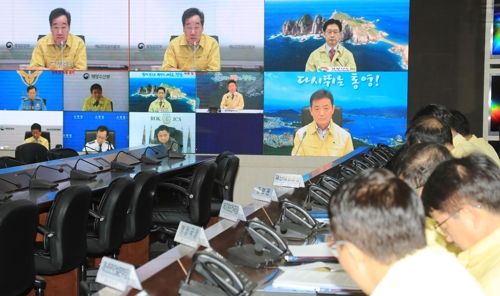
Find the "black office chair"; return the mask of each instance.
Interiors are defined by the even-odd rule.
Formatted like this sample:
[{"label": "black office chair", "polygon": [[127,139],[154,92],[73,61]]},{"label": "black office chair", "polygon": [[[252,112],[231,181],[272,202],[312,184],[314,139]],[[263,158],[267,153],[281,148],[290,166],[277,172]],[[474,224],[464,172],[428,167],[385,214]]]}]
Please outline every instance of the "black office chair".
[{"label": "black office chair", "polygon": [[14,167],[24,165],[25,163],[19,161],[12,157],[6,156],[2,156],[4,157],[0,157],[0,169]]},{"label": "black office chair", "polygon": [[45,225],[39,225],[39,232],[43,234],[44,238],[43,242],[36,243],[35,254],[35,266],[37,274],[44,275],[53,275],[65,273],[80,267],[87,254],[87,226],[88,210],[90,206],[92,197],[92,191],[87,185],[75,185],[58,192],[55,197],[46,219]]},{"label": "black office chair", "polygon": [[[85,142],[81,144],[84,146],[87,143],[91,141],[96,140],[97,132],[96,130],[86,130],[85,133]],[[114,130],[110,130],[108,134],[108,138],[107,141],[112,144],[115,149],[116,149],[116,139],[115,141],[116,135]]]},{"label": "black office chair", "polygon": [[[132,197],[135,187],[135,182],[132,178],[125,176],[112,181],[103,195],[100,200],[92,200],[99,203],[97,211],[91,210],[88,222],[87,237],[87,256],[96,258],[112,254],[114,259],[117,259],[118,250],[123,242],[126,219]],[[96,283],[94,279],[98,271],[94,269],[87,269],[84,263],[81,267],[81,278],[80,287],[81,295],[90,295],[94,292],[100,289],[102,285]]]},{"label": "black office chair", "polygon": [[[302,127],[312,122],[313,121],[313,117],[311,115],[309,110],[309,106],[305,106],[307,107],[302,107],[301,114]],[[334,115],[333,113],[332,119],[334,123],[341,127],[342,127],[343,112],[341,106],[335,106]]]},{"label": "black office chair", "polygon": [[36,277],[35,268],[35,261],[33,257],[34,247],[39,216],[38,206],[34,203],[28,200],[10,200],[0,204],[0,294],[5,295],[18,295],[22,293],[27,293],[32,287]]},{"label": "black office chair", "polygon": [[[84,35],[75,35],[79,37],[83,40],[84,44],[85,43],[85,39]],[[37,41],[46,36],[45,34],[43,35],[38,35]]]},{"label": "black office chair", "polygon": [[[50,132],[46,131],[42,131],[41,136],[47,140],[49,144],[49,149],[51,149],[51,141]],[[25,131],[25,136],[24,138],[25,140],[33,136],[31,131]]]},{"label": "black office chair", "polygon": [[28,143],[17,146],[15,152],[15,158],[19,161],[28,164],[47,161],[48,160],[47,155],[47,149],[42,145],[38,143]]},{"label": "black office chair", "polygon": [[216,158],[215,162],[217,165],[215,176],[215,181],[212,192],[211,205],[211,216],[216,217],[219,215],[220,210],[223,200],[233,201],[233,197],[234,185],[236,177],[239,167],[239,158],[231,152],[226,151],[221,154]]},{"label": "black office chair", "polygon": [[[162,199],[155,204],[153,210],[153,223],[159,231],[159,240],[164,243],[167,241],[168,237],[174,235],[180,222],[182,221],[199,226],[206,226],[210,218],[211,208],[211,194],[215,178],[216,165],[215,162],[207,161],[197,167],[191,180],[183,179],[188,184],[187,189],[176,184],[160,182],[158,191],[168,188],[184,197],[184,202],[180,203],[174,203],[168,201],[171,196],[163,196],[157,198]],[[183,178],[177,178],[179,182]]]},{"label": "black office chair", "polygon": [[69,148],[56,148],[49,150],[47,153],[47,158],[50,160],[60,159],[72,157],[77,156],[79,156],[79,154],[76,150]]}]

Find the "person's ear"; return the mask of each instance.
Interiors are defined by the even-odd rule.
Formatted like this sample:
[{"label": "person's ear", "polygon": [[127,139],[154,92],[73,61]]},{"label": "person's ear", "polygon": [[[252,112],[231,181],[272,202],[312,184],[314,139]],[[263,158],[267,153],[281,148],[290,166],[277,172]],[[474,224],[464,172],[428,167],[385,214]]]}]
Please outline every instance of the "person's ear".
[{"label": "person's ear", "polygon": [[481,220],[481,216],[478,208],[472,206],[467,204],[468,205],[463,206],[462,213],[461,212],[462,218],[463,219],[465,219],[464,223],[470,223],[473,225],[474,229],[478,229],[480,226]]},{"label": "person's ear", "polygon": [[361,271],[365,270],[365,255],[359,248],[352,244],[348,243],[343,246],[345,249],[343,253],[347,256],[352,263],[352,265],[356,267],[359,271]]}]

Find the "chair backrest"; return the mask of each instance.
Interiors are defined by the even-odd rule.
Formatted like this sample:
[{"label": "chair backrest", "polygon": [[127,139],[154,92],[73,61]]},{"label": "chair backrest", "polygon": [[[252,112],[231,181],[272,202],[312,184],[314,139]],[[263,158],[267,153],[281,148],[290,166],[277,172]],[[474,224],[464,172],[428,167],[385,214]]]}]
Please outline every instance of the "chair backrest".
[{"label": "chair backrest", "polygon": [[56,148],[49,150],[47,153],[47,158],[50,160],[60,159],[72,157],[77,156],[79,156],[79,154],[76,150],[69,148]]},{"label": "chair backrest", "polygon": [[33,284],[35,279],[34,248],[34,243],[36,236],[39,214],[38,208],[36,204],[27,200],[13,200],[0,204],[0,255],[0,290],[2,295],[17,295],[28,289]]},{"label": "chair backrest", "polygon": [[[95,130],[86,130],[85,133],[85,142],[81,144],[83,145],[81,146],[85,146],[85,144],[91,141],[96,140],[97,131]],[[109,132],[107,141],[112,144],[115,149],[116,149],[115,131],[114,130],[110,130]]]},{"label": "chair backrest", "polygon": [[212,198],[223,200],[233,201],[233,197],[234,185],[236,177],[239,167],[239,158],[231,152],[226,151],[219,155],[218,156],[215,161],[217,165],[215,176],[215,180],[218,180],[222,185],[218,183],[214,183],[213,190]]},{"label": "chair backrest", "polygon": [[[311,115],[309,110],[309,106],[305,106],[307,107],[302,107],[301,114],[302,127],[312,122],[313,121],[313,117]],[[334,115],[333,113],[332,119],[334,123],[341,127],[342,127],[342,116],[343,111],[341,106],[335,106]]]},{"label": "chair backrest", "polygon": [[206,226],[209,220],[211,212],[211,194],[215,177],[216,163],[211,161],[207,161],[196,168],[192,179],[189,185],[188,190],[192,198],[189,197],[189,208],[190,216],[197,226]]},{"label": "chair backrest", "polygon": [[12,167],[24,165],[20,162],[19,161],[12,157],[6,156],[2,156],[4,157],[0,157],[0,169]]},{"label": "chair backrest", "polygon": [[74,185],[58,192],[48,213],[45,225],[53,231],[54,235],[50,238],[46,238],[48,242],[44,243],[49,246],[50,256],[50,260],[54,268],[57,273],[64,273],[80,266],[87,254],[87,246],[86,241],[88,214],[92,197],[92,192],[89,186],[83,185]]},{"label": "chair backrest", "polygon": [[126,225],[124,233],[124,242],[133,242],[141,240],[149,234],[152,224],[152,215],[154,199],[160,178],[159,173],[154,170],[147,170],[139,173],[134,177],[135,183],[135,189],[130,203],[129,212],[126,219]]},{"label": "chair backrest", "polygon": [[[47,140],[49,144],[49,150],[51,147],[51,143],[50,132],[46,131],[42,131],[41,134],[41,136]],[[24,139],[28,139],[28,138],[32,137],[32,132],[30,131],[25,131],[25,135]]]},{"label": "chair backrest", "polygon": [[98,207],[99,214],[105,217],[104,221],[100,222],[99,219],[95,219],[95,228],[99,237],[99,248],[98,253],[108,253],[115,250],[120,247],[123,241],[124,232],[127,214],[132,196],[134,192],[135,182],[131,177],[126,176],[114,180],[109,185],[106,191],[102,197]]},{"label": "chair backrest", "polygon": [[42,145],[38,143],[28,143],[17,146],[15,152],[15,158],[19,161],[28,164],[47,161],[47,149]]}]

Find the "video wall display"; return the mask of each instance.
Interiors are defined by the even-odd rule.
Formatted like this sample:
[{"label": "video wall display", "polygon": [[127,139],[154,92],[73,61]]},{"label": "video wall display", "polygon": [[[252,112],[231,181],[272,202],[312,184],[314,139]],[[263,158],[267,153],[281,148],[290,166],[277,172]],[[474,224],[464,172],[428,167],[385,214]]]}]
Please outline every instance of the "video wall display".
[{"label": "video wall display", "polygon": [[332,92],[335,107],[334,122],[351,133],[355,147],[382,143],[395,146],[403,144],[407,120],[409,0],[323,0],[307,1],[285,0],[217,0],[209,1],[121,0],[104,2],[95,0],[60,1],[9,0],[0,12],[4,24],[0,30],[0,84],[4,95],[0,103],[0,146],[13,149],[24,141],[25,133],[35,121],[51,134],[51,148],[58,144],[81,151],[95,134],[90,133],[103,125],[113,132],[113,146],[117,149],[142,145],[162,144],[185,153],[219,153],[225,150],[248,154],[291,155],[297,130],[313,121],[310,105],[311,94],[322,89]]}]

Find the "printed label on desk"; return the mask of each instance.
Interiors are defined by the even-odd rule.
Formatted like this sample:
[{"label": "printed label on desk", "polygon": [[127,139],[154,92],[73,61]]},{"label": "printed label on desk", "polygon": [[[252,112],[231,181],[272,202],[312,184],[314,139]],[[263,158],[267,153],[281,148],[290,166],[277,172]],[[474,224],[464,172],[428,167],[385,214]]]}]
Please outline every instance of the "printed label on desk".
[{"label": "printed label on desk", "polygon": [[96,282],[100,283],[115,289],[125,292],[128,286],[132,287],[138,290],[142,290],[142,286],[139,280],[134,266],[130,264],[126,263],[107,257],[103,257],[100,265],[98,271],[96,278]]},{"label": "printed label on desk", "polygon": [[237,109],[220,109],[220,113],[239,113],[239,110]]},{"label": "printed label on desk", "polygon": [[197,226],[181,221],[178,228],[175,236],[174,241],[197,249],[199,245],[206,247],[210,247],[209,243],[203,228],[198,226]]},{"label": "printed label on desk", "polygon": [[243,211],[243,210],[242,206],[236,203],[225,200],[224,200],[221,206],[220,212],[219,213],[219,217],[227,219],[235,222],[239,220],[242,221],[246,221],[246,217]]},{"label": "printed label on desk", "polygon": [[256,185],[252,194],[252,198],[256,200],[259,200],[267,202],[274,201],[278,201],[276,193],[273,187],[260,185]]},{"label": "printed label on desk", "polygon": [[273,186],[300,188],[301,188],[305,187],[304,183],[303,178],[301,175],[295,174],[287,174],[277,173],[275,176]]}]

